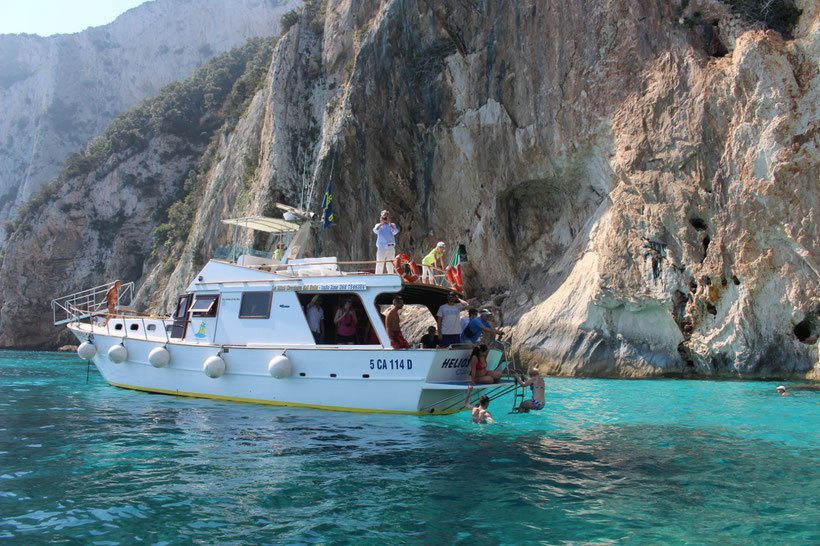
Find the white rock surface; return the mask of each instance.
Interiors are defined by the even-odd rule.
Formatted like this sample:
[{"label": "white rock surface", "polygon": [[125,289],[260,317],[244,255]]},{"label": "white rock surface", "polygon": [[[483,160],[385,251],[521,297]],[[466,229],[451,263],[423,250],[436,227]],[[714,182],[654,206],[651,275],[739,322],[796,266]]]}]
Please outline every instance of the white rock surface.
[{"label": "white rock surface", "polygon": [[100,133],[116,115],[138,104],[141,100],[155,95],[163,85],[185,78],[212,56],[244,44],[250,37],[279,35],[279,20],[283,13],[301,4],[300,0],[155,0],[131,9],[109,24],[77,33],[44,37],[33,35],[0,35],[0,136],[0,222],[14,217],[17,207],[24,202],[43,184],[55,177],[70,154],[83,149],[89,140]]}]

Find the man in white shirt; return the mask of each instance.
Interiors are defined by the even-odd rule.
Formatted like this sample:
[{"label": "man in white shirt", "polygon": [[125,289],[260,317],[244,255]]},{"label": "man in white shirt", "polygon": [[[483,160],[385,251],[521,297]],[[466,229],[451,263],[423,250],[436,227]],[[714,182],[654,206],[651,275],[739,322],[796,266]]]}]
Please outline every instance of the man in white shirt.
[{"label": "man in white shirt", "polygon": [[437,313],[437,317],[439,344],[442,347],[447,347],[453,344],[460,343],[461,330],[460,321],[460,314],[463,309],[467,308],[469,304],[465,301],[458,298],[455,292],[449,292],[447,298],[447,303],[440,306]]},{"label": "man in white shirt", "polygon": [[395,236],[399,231],[396,225],[390,222],[390,215],[387,210],[383,210],[380,216],[380,220],[373,229],[373,232],[377,234],[377,248],[375,274],[379,274],[385,271],[389,274],[394,273],[394,267],[392,262],[395,257]]}]

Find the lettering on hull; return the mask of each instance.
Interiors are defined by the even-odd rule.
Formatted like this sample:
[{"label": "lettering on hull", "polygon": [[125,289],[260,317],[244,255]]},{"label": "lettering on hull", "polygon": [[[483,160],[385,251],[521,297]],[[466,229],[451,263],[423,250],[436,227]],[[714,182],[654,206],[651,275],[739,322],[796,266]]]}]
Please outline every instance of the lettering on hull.
[{"label": "lettering on hull", "polygon": [[370,359],[369,366],[370,370],[412,370],[413,364],[412,359]]}]

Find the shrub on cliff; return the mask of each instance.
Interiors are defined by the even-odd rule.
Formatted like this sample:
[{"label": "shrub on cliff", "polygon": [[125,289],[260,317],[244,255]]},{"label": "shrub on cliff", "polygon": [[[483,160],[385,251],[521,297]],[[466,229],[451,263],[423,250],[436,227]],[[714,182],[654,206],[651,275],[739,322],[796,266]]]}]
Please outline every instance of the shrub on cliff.
[{"label": "shrub on cliff", "polygon": [[767,28],[778,31],[786,38],[791,38],[793,29],[803,12],[796,7],[793,0],[723,0],[733,11],[749,21],[755,21],[763,23]]}]

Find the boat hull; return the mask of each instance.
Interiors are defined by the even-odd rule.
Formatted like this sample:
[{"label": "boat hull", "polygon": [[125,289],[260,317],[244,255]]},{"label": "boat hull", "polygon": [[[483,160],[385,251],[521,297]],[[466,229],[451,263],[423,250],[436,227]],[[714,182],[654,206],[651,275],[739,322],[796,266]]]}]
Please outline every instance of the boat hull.
[{"label": "boat hull", "polygon": [[[469,378],[469,349],[421,349],[399,350],[356,346],[282,347],[246,347],[164,342],[94,334],[91,339],[97,349],[93,361],[107,382],[115,386],[149,392],[284,406],[299,406],[343,411],[424,414],[446,414],[461,410]],[[278,379],[269,372],[269,362],[283,355],[289,360],[290,374]],[[225,363],[225,372],[215,379],[204,372],[204,362],[215,355]],[[163,346],[171,356],[167,366],[156,368],[149,362],[149,352]],[[109,349],[122,344],[127,352],[127,358],[118,364],[109,357]],[[80,326],[69,326],[79,340],[88,340],[88,333]]]}]

